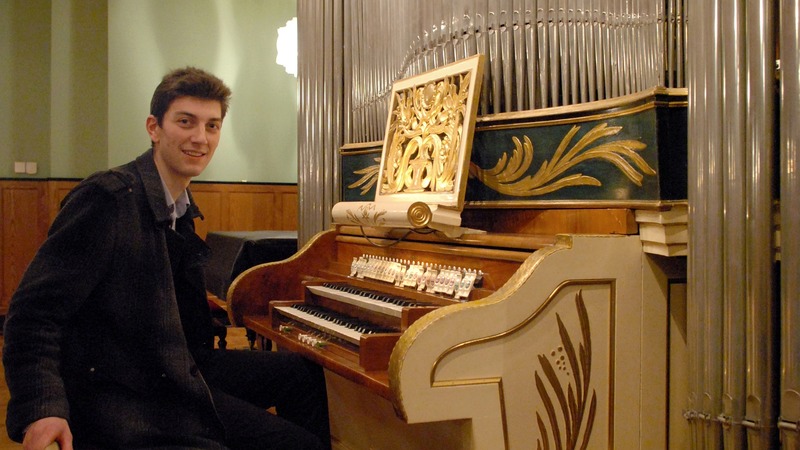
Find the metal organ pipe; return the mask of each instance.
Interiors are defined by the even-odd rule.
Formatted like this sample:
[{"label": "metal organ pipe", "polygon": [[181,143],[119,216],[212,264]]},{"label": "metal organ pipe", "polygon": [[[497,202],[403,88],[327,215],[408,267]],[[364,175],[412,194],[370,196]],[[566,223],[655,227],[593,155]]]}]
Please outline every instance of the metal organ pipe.
[{"label": "metal organ pipe", "polygon": [[683,87],[682,58],[684,53],[683,0],[656,2],[645,0],[466,0],[440,1],[407,0],[354,0],[344,4],[351,29],[346,31],[344,56],[353,70],[344,82],[349,88],[349,111],[353,123],[348,131],[347,142],[367,142],[383,139],[389,96],[393,82],[479,53],[487,55],[484,85],[479,114],[483,115],[567,105],[609,98],[636,92],[656,86]]}]

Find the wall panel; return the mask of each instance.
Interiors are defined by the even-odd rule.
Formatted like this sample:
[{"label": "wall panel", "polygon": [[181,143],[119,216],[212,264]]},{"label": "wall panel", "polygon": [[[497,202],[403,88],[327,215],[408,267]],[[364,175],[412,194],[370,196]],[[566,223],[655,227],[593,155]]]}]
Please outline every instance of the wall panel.
[{"label": "wall panel", "polygon": [[[5,315],[9,301],[31,259],[46,237],[48,229],[59,209],[61,201],[78,182],[67,180],[32,180],[28,181],[0,180],[0,210],[3,216],[0,225],[0,315]],[[206,218],[196,221],[197,232],[203,238],[211,231],[297,230],[298,193],[296,185],[241,184],[221,183],[194,183],[191,188],[196,202]]]},{"label": "wall panel", "polygon": [[257,193],[231,192],[229,196],[229,218],[230,222],[240,224],[248,228],[257,229],[277,229],[274,216],[278,205],[278,197],[275,192],[265,193]]},{"label": "wall panel", "polygon": [[42,183],[23,181],[3,182],[0,188],[0,207],[2,211],[2,235],[0,252],[2,253],[2,276],[0,276],[0,290],[2,297],[0,304],[0,312],[4,313],[7,307],[7,302],[20,280],[24,271],[36,252],[40,243],[45,239],[48,223],[48,213],[46,197],[46,185]]},{"label": "wall panel", "polygon": [[227,220],[228,211],[224,204],[224,198],[223,193],[217,191],[200,189],[196,191],[193,186],[192,193],[194,200],[200,209],[204,216],[203,220],[195,220],[196,232],[204,239],[208,231],[225,229],[228,221]]},{"label": "wall panel", "polygon": [[298,230],[298,224],[299,195],[296,188],[290,190],[286,190],[281,193],[281,210],[276,212],[278,217],[280,217],[280,229],[285,230]]}]

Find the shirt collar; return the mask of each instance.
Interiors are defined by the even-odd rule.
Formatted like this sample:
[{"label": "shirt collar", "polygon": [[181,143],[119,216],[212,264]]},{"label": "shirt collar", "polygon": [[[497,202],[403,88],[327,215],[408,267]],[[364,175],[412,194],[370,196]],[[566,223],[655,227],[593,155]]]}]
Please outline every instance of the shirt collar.
[{"label": "shirt collar", "polygon": [[176,220],[185,214],[190,204],[189,196],[185,188],[178,197],[179,198],[173,200],[171,195],[163,178],[160,178],[164,192],[165,200],[170,214],[171,224],[171,228],[175,229]]}]

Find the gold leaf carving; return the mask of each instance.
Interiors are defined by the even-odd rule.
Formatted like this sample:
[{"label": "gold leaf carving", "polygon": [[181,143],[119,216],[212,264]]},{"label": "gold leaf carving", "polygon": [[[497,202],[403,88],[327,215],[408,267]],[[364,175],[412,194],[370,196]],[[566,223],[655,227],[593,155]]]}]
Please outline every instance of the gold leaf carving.
[{"label": "gold leaf carving", "polygon": [[394,107],[383,164],[384,175],[380,186],[381,194],[433,192],[453,192],[459,161],[458,154],[470,82],[469,73],[462,73],[395,93]]},{"label": "gold leaf carving", "polygon": [[525,175],[533,162],[533,146],[529,137],[524,135],[522,143],[517,137],[512,137],[514,148],[510,157],[504,152],[493,169],[483,169],[471,162],[470,167],[470,174],[492,189],[503,194],[514,196],[538,196],[553,192],[569,186],[602,186],[601,182],[595,178],[579,173],[564,176],[565,172],[586,161],[600,159],[612,163],[634,184],[641,186],[644,175],[655,175],[655,170],[637,153],[647,147],[644,143],[634,140],[620,140],[603,143],[590,148],[589,145],[601,138],[616,135],[623,128],[618,126],[610,127],[605,123],[596,126],[579,139],[568,151],[567,148],[579,130],[580,126],[573,126],[560,143],[550,161],[545,160],[534,175]]},{"label": "gold leaf carving", "polygon": [[353,172],[354,174],[363,175],[360,179],[348,185],[349,190],[350,189],[361,187],[361,196],[366,195],[371,188],[376,184],[380,168],[380,157],[372,159],[379,164],[366,167],[362,169]]},{"label": "gold leaf carving", "polygon": [[[587,311],[582,296],[579,291],[575,298],[581,333],[577,351],[567,329],[560,316],[556,315],[562,345],[550,353],[555,362],[543,354],[537,355],[545,378],[543,379],[537,370],[534,375],[535,384],[545,410],[546,422],[539,412],[535,413],[540,434],[536,444],[539,449],[587,449],[596,414],[597,403],[596,392],[592,389],[590,397],[589,386],[591,379],[591,363],[592,353],[590,328]],[[571,379],[565,383],[558,378],[557,369],[563,372]]]}]

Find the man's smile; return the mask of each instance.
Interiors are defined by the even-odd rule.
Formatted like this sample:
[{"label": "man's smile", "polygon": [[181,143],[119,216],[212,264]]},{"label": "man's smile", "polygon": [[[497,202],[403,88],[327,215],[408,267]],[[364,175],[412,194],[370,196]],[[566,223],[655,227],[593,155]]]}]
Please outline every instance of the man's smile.
[{"label": "man's smile", "polygon": [[183,153],[189,156],[196,157],[200,157],[205,156],[205,152],[203,152],[195,150],[182,150]]}]

